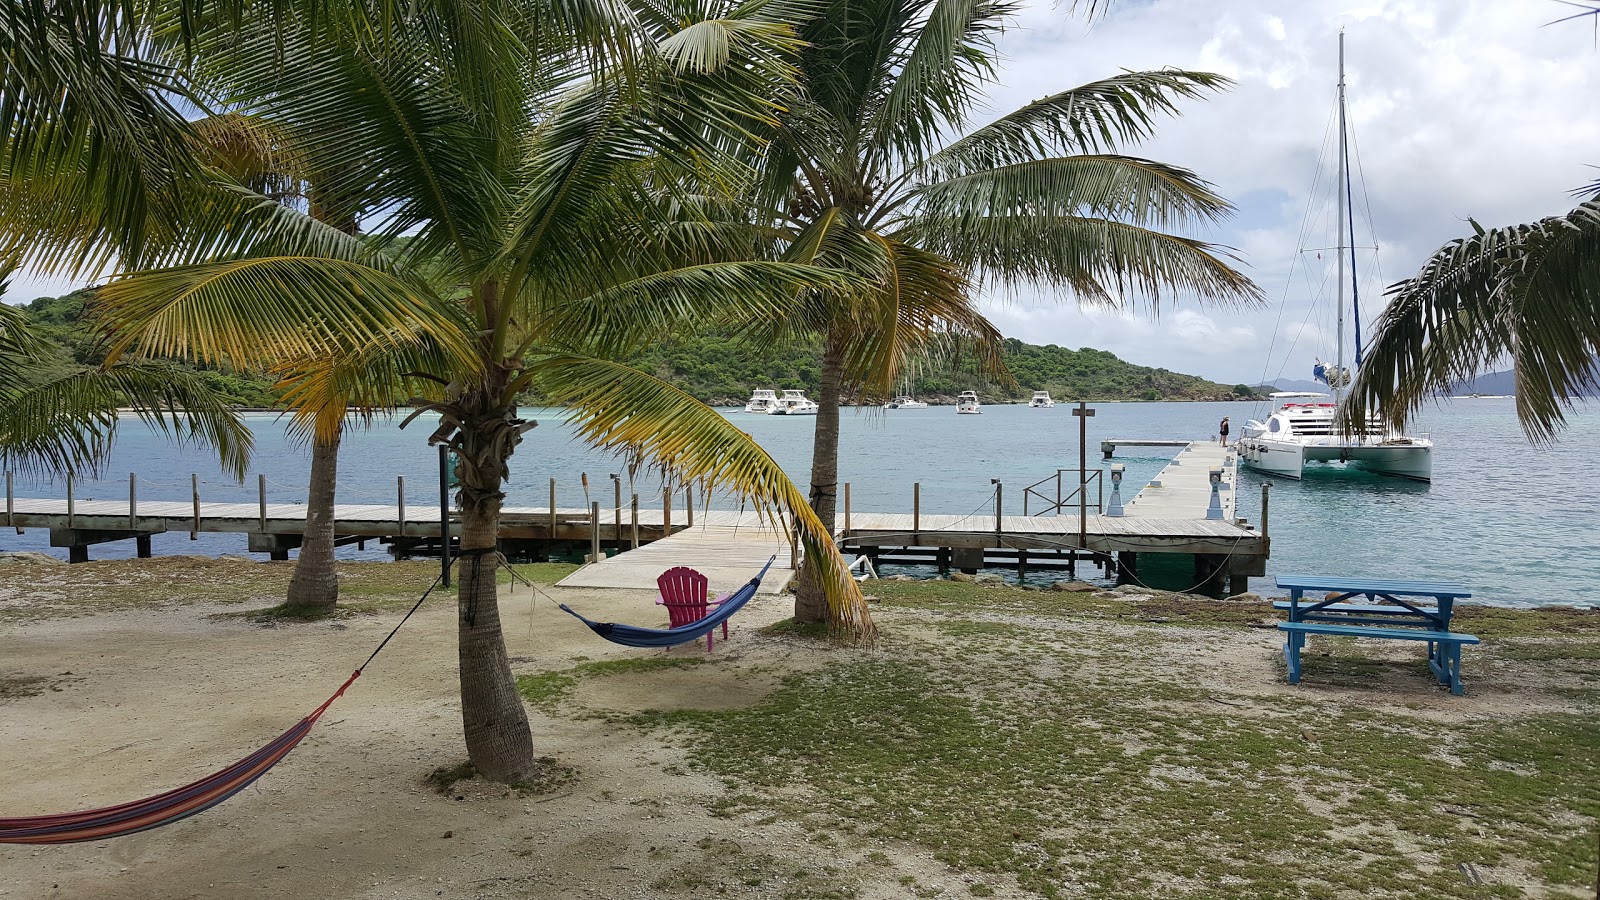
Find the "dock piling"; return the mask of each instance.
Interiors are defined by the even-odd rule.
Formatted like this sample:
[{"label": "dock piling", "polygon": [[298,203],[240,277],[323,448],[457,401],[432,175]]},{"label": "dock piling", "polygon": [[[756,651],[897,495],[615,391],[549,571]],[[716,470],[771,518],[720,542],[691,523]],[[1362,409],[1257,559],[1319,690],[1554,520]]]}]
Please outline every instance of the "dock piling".
[{"label": "dock piling", "polygon": [[920,540],[920,482],[916,482],[913,487],[913,536],[915,540]]},{"label": "dock piling", "polygon": [[1000,480],[992,478],[990,483],[994,486],[995,500],[995,518],[994,531],[997,536],[1003,532],[1003,523],[1002,519],[1003,505],[1003,486]]},{"label": "dock piling", "polygon": [[686,512],[686,517],[687,527],[693,528],[694,524],[694,510],[692,488],[692,484],[685,484]]},{"label": "dock piling", "polygon": [[405,490],[404,476],[397,476],[397,504],[398,526],[399,532],[402,538],[405,534],[406,513]]},{"label": "dock piling", "polygon": [[849,482],[845,482],[843,486],[843,495],[844,507],[843,511],[844,519],[844,530],[847,535],[851,530],[851,486]]},{"label": "dock piling", "polygon": [[450,499],[449,495],[450,481],[449,447],[442,443],[439,447],[440,526],[440,538],[441,584],[448,588],[451,584],[450,567],[451,563],[450,542]]},{"label": "dock piling", "polygon": [[6,505],[7,527],[15,527],[14,497],[14,474],[8,470],[5,474],[6,496]]},{"label": "dock piling", "polygon": [[201,524],[201,502],[199,492],[199,480],[197,474],[191,473],[191,488],[193,512],[193,517],[190,535],[191,541],[198,540]]},{"label": "dock piling", "polygon": [[621,528],[621,518],[622,496],[620,474],[612,473],[610,477],[614,485],[614,520],[613,539],[620,551],[623,539],[623,534]]},{"label": "dock piling", "polygon": [[267,520],[266,477],[263,473],[258,475],[259,519],[261,531],[267,533]]},{"label": "dock piling", "polygon": [[69,529],[75,527],[74,477],[70,472],[66,477],[67,524]]},{"label": "dock piling", "polygon": [[557,522],[556,502],[557,498],[556,479],[552,477],[549,481],[549,507],[548,522],[549,532],[548,537],[553,540],[556,536]]},{"label": "dock piling", "polygon": [[601,549],[600,533],[599,528],[600,505],[598,501],[591,501],[590,516],[591,546],[590,562],[599,562],[604,558]]},{"label": "dock piling", "polygon": [[129,480],[129,526],[130,530],[137,530],[137,478],[136,473],[130,473]]},{"label": "dock piling", "polygon": [[664,487],[663,492],[663,537],[672,535],[672,499],[673,491],[668,487]]},{"label": "dock piling", "polygon": [[631,541],[632,549],[638,550],[640,543],[639,514],[639,497],[637,493],[631,494],[631,528],[632,534]]}]

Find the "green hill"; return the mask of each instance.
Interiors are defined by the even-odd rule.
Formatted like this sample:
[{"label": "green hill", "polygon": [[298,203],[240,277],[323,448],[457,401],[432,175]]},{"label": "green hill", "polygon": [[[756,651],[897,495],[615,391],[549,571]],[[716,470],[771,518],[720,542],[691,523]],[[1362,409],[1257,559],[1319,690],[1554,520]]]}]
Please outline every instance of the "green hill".
[{"label": "green hill", "polygon": [[[908,382],[908,389],[921,400],[952,403],[961,390],[976,390],[986,403],[1024,402],[1034,390],[1048,390],[1056,400],[1223,400],[1251,396],[1248,387],[1224,385],[1163,369],[1132,365],[1105,351],[1032,345],[1008,338],[1003,351],[1005,360],[1018,384],[1009,388],[979,374],[971,359],[953,355],[922,363]],[[754,388],[799,388],[815,394],[820,378],[820,348],[816,342],[758,346],[721,332],[673,337],[629,361],[696,396],[715,405],[742,405]],[[80,291],[61,297],[38,298],[25,307],[56,345],[38,373],[43,377],[101,362],[104,353],[82,319],[90,291]],[[200,369],[215,386],[242,407],[269,407],[278,404],[269,378],[256,373]]]}]

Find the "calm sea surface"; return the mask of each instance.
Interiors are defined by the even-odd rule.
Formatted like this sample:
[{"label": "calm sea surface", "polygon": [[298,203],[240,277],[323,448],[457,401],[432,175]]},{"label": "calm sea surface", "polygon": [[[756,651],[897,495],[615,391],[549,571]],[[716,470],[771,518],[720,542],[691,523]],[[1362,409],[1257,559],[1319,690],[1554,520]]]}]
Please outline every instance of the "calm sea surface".
[{"label": "calm sea surface", "polygon": [[[1556,447],[1530,447],[1515,420],[1511,399],[1464,399],[1426,412],[1415,430],[1430,433],[1436,442],[1432,485],[1314,467],[1303,482],[1276,480],[1271,502],[1273,553],[1268,572],[1312,572],[1404,578],[1445,578],[1465,582],[1482,601],[1504,605],[1594,604],[1600,595],[1600,409],[1591,404],[1574,415]],[[913,483],[921,482],[924,511],[957,514],[992,511],[992,477],[1004,482],[1007,514],[1020,514],[1023,487],[1078,464],[1077,420],[1064,403],[1051,410],[986,405],[982,416],[957,416],[952,406],[909,411],[845,410],[840,478],[851,483],[855,510],[910,513]],[[103,481],[78,483],[77,497],[126,500],[128,472],[138,472],[140,500],[188,500],[190,473],[199,473],[203,500],[252,502],[257,498],[254,473],[243,486],[224,477],[205,451],[178,449],[134,420],[127,420]],[[393,502],[397,475],[406,476],[409,503],[437,504],[437,455],[424,442],[433,425],[421,420],[402,431],[395,419],[347,436],[340,459],[340,502]],[[525,410],[540,422],[513,458],[508,505],[544,506],[554,476],[560,506],[585,506],[580,476],[587,472],[594,498],[608,508],[612,494],[609,473],[627,474],[619,461],[576,443],[559,410]],[[1249,403],[1101,403],[1088,425],[1089,466],[1100,467],[1099,440],[1112,438],[1203,439],[1213,436],[1220,417],[1230,415],[1237,435],[1244,420],[1269,410]],[[287,437],[277,415],[250,415],[258,441],[252,472],[266,475],[272,502],[303,502],[309,453]],[[808,479],[813,419],[749,415],[731,410],[726,414],[765,446],[802,486]],[[155,553],[244,553],[244,535],[207,535],[192,543],[185,534],[156,535]],[[1127,467],[1126,487],[1136,489],[1161,469],[1171,453],[1135,450],[1116,459]],[[1241,470],[1238,514],[1258,523],[1262,477]],[[0,550],[51,550],[46,530],[0,531]],[[18,478],[17,495],[64,497],[64,485]],[[633,486],[644,504],[660,504],[659,481],[641,474]],[[132,541],[95,546],[94,559],[132,555]],[[381,551],[347,549],[345,556],[382,558]],[[1186,564],[1164,579],[1188,579]],[[1270,589],[1270,578],[1252,580],[1257,589]]]}]

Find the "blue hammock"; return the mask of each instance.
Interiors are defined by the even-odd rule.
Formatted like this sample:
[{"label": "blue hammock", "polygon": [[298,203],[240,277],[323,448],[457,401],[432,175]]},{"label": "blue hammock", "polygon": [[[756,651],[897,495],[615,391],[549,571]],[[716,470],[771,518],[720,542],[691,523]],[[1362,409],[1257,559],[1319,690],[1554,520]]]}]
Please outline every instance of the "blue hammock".
[{"label": "blue hammock", "polygon": [[599,636],[614,643],[637,648],[656,648],[667,647],[698,640],[726,621],[755,596],[762,580],[775,560],[775,555],[769,558],[759,574],[720,604],[713,612],[691,624],[668,629],[646,628],[618,623],[604,623],[591,621],[564,604],[559,604],[561,609],[582,621]]}]

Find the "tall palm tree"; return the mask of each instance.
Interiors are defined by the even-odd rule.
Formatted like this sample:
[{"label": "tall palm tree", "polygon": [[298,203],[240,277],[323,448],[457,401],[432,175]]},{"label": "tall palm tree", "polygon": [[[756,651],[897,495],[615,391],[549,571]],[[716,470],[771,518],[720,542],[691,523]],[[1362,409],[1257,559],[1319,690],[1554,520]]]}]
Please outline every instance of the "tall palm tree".
[{"label": "tall palm tree", "polygon": [[[986,125],[973,127],[975,107],[996,74],[995,37],[1017,9],[1012,3],[983,0],[831,0],[799,28],[801,93],[776,119],[762,160],[757,206],[769,210],[780,256],[856,272],[874,286],[847,296],[817,297],[786,317],[786,328],[821,335],[824,350],[809,499],[821,522],[832,523],[835,515],[840,403],[847,394],[889,394],[903,367],[934,342],[953,335],[975,340],[990,369],[1004,373],[998,357],[998,334],[976,309],[974,295],[987,287],[1053,290],[1087,305],[1124,309],[1172,295],[1219,301],[1255,301],[1259,291],[1217,247],[1180,233],[1229,214],[1231,206],[1186,169],[1123,154],[1120,149],[1151,137],[1157,116],[1178,113],[1178,104],[1229,84],[1222,76],[1182,71],[1130,72],[1042,98]],[[802,621],[820,621],[826,610],[815,580],[802,577],[795,614]]]},{"label": "tall palm tree", "polygon": [[1486,230],[1473,221],[1474,234],[1448,243],[1435,252],[1416,275],[1389,288],[1391,300],[1375,326],[1343,412],[1351,423],[1359,423],[1374,409],[1396,426],[1402,425],[1429,400],[1509,359],[1515,373],[1517,414],[1530,440],[1547,442],[1559,432],[1576,397],[1600,391],[1600,196],[1593,196],[1568,213],[1525,224]]},{"label": "tall palm tree", "polygon": [[861,635],[871,632],[863,601],[822,524],[773,460],[729,421],[670,385],[592,354],[603,341],[665,331],[689,308],[718,304],[772,317],[799,291],[825,295],[847,281],[825,270],[783,261],[748,261],[748,237],[704,214],[706,190],[740,179],[732,155],[773,107],[796,39],[779,5],[686,9],[667,27],[644,30],[618,7],[509,1],[468,4],[416,2],[404,29],[352,29],[326,18],[275,31],[219,29],[199,36],[203,65],[220,69],[235,92],[215,102],[288,128],[314,171],[336,174],[320,187],[359,201],[381,236],[411,237],[392,257],[314,220],[290,223],[277,213],[251,237],[242,237],[221,199],[184,222],[172,245],[194,258],[201,248],[223,248],[211,257],[119,277],[100,291],[98,313],[111,335],[111,357],[136,345],[153,354],[279,367],[302,425],[326,431],[315,415],[331,396],[411,390],[441,421],[432,438],[460,456],[461,559],[458,634],[464,733],[471,761],[488,777],[513,783],[532,774],[535,757],[527,719],[511,677],[497,606],[494,551],[510,456],[532,425],[518,417],[515,398],[530,387],[563,404],[589,441],[666,467],[680,477],[727,485],[790,517],[824,576],[835,622]]}]

